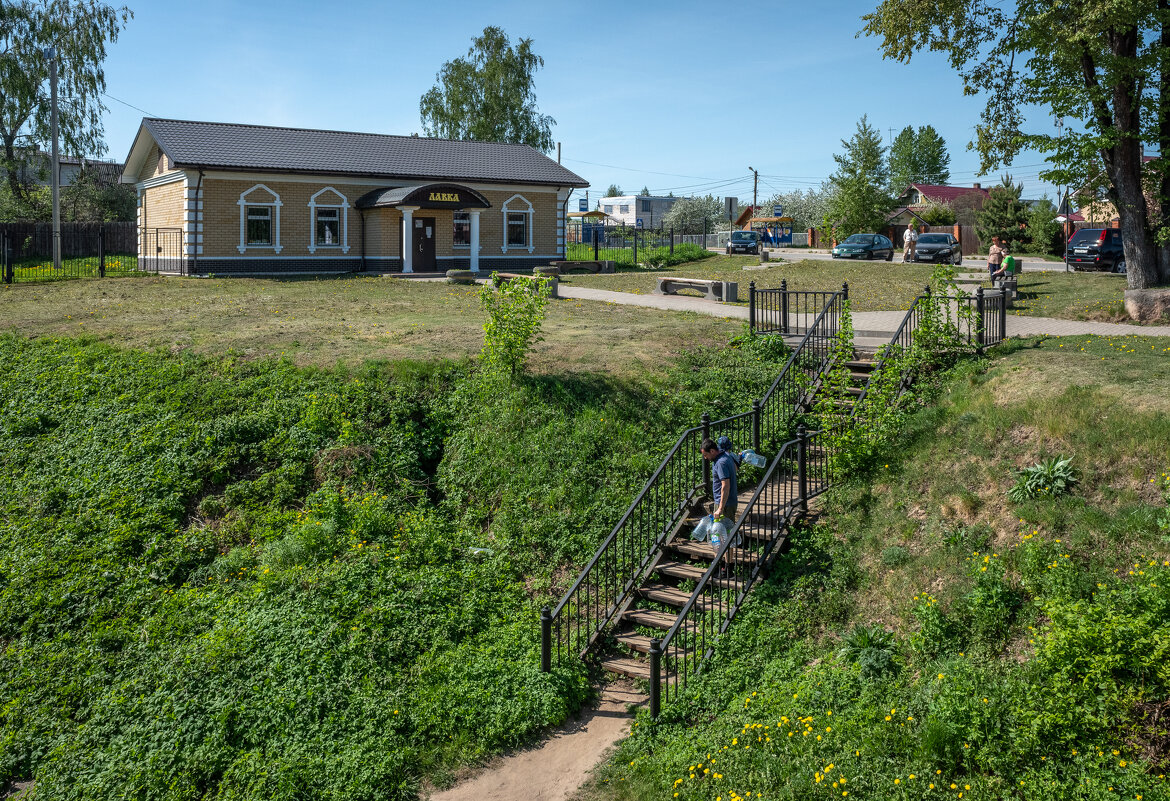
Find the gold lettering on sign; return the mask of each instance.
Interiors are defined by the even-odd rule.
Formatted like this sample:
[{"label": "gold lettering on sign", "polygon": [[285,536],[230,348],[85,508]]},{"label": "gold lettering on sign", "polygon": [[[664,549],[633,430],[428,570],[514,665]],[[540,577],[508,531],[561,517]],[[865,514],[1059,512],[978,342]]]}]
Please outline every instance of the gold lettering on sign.
[{"label": "gold lettering on sign", "polygon": [[434,202],[459,202],[460,200],[458,193],[451,193],[431,192],[429,196],[429,201]]}]

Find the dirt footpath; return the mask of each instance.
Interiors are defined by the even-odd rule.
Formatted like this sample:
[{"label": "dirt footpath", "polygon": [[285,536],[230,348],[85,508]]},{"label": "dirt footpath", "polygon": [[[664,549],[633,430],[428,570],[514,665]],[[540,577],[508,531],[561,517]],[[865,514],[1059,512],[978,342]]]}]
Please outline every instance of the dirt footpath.
[{"label": "dirt footpath", "polygon": [[481,773],[449,789],[430,795],[430,801],[513,801],[521,797],[529,801],[563,801],[573,795],[613,744],[627,735],[633,717],[626,711],[629,704],[643,704],[646,699],[629,684],[612,684],[603,690],[600,700],[593,708],[583,711],[578,719],[567,723],[538,745],[496,760]]}]

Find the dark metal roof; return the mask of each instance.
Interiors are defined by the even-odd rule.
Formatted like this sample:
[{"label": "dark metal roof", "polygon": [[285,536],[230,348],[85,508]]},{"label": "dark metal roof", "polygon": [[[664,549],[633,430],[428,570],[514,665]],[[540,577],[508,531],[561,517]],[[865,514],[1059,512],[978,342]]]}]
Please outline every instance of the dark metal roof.
[{"label": "dark metal roof", "polygon": [[399,187],[375,189],[364,194],[355,201],[355,208],[391,207],[406,204],[407,200],[426,208],[433,202],[428,200],[427,195],[433,191],[439,190],[452,189],[465,196],[458,202],[439,200],[437,205],[444,206],[456,205],[460,208],[490,208],[490,204],[484,196],[469,187],[457,184],[443,183],[429,183]]},{"label": "dark metal roof", "polygon": [[146,118],[142,124],[176,166],[266,171],[347,174],[387,178],[419,178],[585,187],[588,182],[529,145],[348,132]]}]

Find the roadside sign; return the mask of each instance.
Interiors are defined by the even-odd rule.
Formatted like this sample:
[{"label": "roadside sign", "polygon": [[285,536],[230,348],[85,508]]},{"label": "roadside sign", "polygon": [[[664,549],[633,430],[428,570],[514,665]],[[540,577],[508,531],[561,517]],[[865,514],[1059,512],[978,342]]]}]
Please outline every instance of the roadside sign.
[{"label": "roadside sign", "polygon": [[772,211],[772,217],[782,217],[784,208],[782,204],[774,204]]},{"label": "roadside sign", "polygon": [[641,218],[637,218],[636,221],[636,228],[641,229],[643,228],[643,219]]},{"label": "roadside sign", "polygon": [[585,198],[579,198],[579,212],[588,212],[588,200]]},{"label": "roadside sign", "polygon": [[725,204],[727,216],[729,220],[734,219],[736,211],[738,207],[738,198],[729,196],[725,198]]}]

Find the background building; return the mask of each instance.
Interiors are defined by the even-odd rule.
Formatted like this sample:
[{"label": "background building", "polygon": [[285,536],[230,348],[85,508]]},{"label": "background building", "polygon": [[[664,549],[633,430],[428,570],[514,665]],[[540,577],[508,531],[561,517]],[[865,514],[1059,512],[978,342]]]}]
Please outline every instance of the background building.
[{"label": "background building", "polygon": [[643,220],[642,226],[647,229],[660,227],[662,219],[679,198],[673,197],[630,195],[602,197],[598,202],[598,208],[618,223],[635,227],[639,218]]}]

